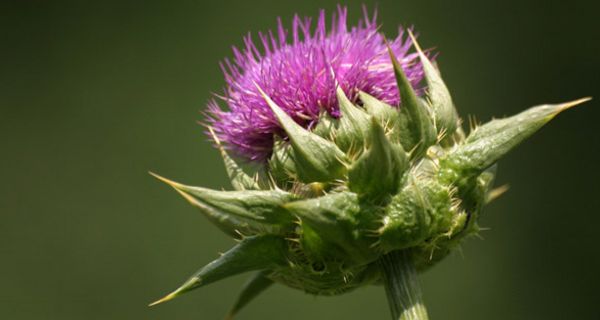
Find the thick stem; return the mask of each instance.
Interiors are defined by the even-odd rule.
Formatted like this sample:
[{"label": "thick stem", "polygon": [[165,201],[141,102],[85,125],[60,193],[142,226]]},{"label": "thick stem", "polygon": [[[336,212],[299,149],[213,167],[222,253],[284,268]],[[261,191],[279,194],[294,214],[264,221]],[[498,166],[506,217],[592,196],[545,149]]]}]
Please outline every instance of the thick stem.
[{"label": "thick stem", "polygon": [[407,251],[396,251],[383,256],[379,261],[379,263],[387,296],[393,319],[396,320],[428,320],[427,312],[422,299],[421,291],[416,271]]}]

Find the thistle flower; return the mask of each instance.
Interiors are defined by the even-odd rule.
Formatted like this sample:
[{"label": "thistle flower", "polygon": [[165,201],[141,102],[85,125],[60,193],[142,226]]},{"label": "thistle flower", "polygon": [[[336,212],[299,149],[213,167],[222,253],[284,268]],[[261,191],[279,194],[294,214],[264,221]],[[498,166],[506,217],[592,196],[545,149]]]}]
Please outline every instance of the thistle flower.
[{"label": "thistle flower", "polygon": [[[291,44],[286,41],[286,33],[280,21],[277,38],[271,34],[260,36],[265,48],[262,55],[247,36],[245,52],[234,50],[235,63],[224,63],[227,91],[222,99],[229,105],[229,111],[220,111],[214,101],[209,107],[209,131],[221,153],[234,191],[219,191],[184,185],[157,176],[176,190],[219,228],[239,240],[237,245],[198,271],[176,290],[153,304],[164,302],[189,291],[236,274],[255,271],[228,315],[232,316],[257,295],[275,282],[316,295],[336,295],[370,284],[385,286],[394,319],[427,319],[427,314],[422,303],[416,275],[442,259],[463,240],[479,231],[477,221],[484,205],[498,196],[503,189],[493,189],[496,162],[562,111],[587,100],[583,99],[563,104],[537,106],[511,117],[491,121],[464,133],[450,94],[437,69],[416,42],[410,31],[408,40],[402,34],[388,45],[377,30],[375,18],[365,18],[358,26],[346,31],[346,9],[339,9],[330,31],[326,33],[324,12],[320,14],[314,34],[310,30],[310,19],[294,19]],[[234,161],[229,152],[260,164],[261,168],[252,178]],[[414,44],[415,53],[408,52]]]},{"label": "thistle flower", "polygon": [[[294,16],[291,37],[279,19],[276,33],[259,34],[263,52],[258,49],[249,34],[244,40],[245,50],[241,51],[234,47],[234,62],[226,60],[222,65],[227,87],[222,99],[228,106],[230,111],[222,111],[215,100],[209,103],[209,122],[218,137],[236,156],[255,161],[264,161],[271,153],[275,134],[285,138],[285,132],[280,125],[255,84],[264,89],[267,95],[299,124],[306,128],[313,128],[324,110],[334,117],[339,117],[338,101],[335,92],[338,85],[353,102],[358,101],[358,92],[363,91],[386,103],[397,106],[400,101],[392,67],[386,52],[386,44],[383,35],[377,31],[376,15],[369,19],[367,12],[357,26],[348,30],[346,21],[347,9],[340,7],[331,20],[331,29],[327,32],[325,11],[320,11],[315,30],[311,32],[311,19]],[[424,76],[416,53],[408,54],[412,44],[406,35],[404,29],[400,27],[398,36],[388,44],[399,59],[408,78],[416,88]]]}]

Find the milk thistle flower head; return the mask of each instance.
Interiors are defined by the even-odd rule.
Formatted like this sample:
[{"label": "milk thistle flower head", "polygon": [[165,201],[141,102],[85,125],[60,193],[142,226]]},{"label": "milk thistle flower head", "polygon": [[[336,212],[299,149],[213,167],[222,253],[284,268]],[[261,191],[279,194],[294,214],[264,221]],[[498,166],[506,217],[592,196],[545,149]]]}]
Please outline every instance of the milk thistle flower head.
[{"label": "milk thistle flower head", "polygon": [[[339,8],[328,23],[322,10],[313,28],[310,18],[294,18],[290,35],[280,20],[276,33],[259,34],[261,49],[247,35],[244,50],[234,49],[234,60],[222,63],[227,87],[220,99],[229,107],[224,111],[215,100],[209,103],[207,129],[222,156],[234,191],[219,191],[181,184],[156,176],[170,185],[218,227],[238,240],[234,247],[198,271],[174,291],[153,304],[163,302],[229,276],[254,271],[227,317],[232,317],[253,298],[275,282],[316,295],[336,295],[367,285],[384,285],[394,319],[427,319],[416,276],[442,259],[464,239],[479,232],[477,221],[484,205],[498,196],[503,188],[493,189],[496,162],[559,113],[588,99],[561,104],[536,106],[511,117],[494,120],[471,129],[468,135],[464,133],[450,94],[429,54],[421,50],[411,32],[401,28],[397,37],[387,42],[378,30],[375,17],[366,16],[354,27],[346,27],[346,8]],[[259,168],[253,177],[244,171],[233,158],[256,164]]]},{"label": "milk thistle flower head", "polygon": [[[314,32],[311,27],[311,18],[294,17],[290,36],[280,19],[276,33],[259,34],[262,52],[253,42],[250,35],[244,38],[245,50],[234,49],[234,62],[227,60],[222,64],[227,88],[222,99],[228,105],[229,111],[221,111],[216,101],[211,101],[209,105],[210,125],[221,141],[237,156],[254,161],[263,161],[272,153],[274,136],[282,137],[286,135],[267,102],[260,93],[259,88],[300,125],[309,129],[315,127],[323,111],[336,118],[340,117],[336,88],[341,88],[352,102],[356,102],[360,91],[365,92],[386,103],[397,106],[400,101],[393,70],[387,52],[384,36],[377,30],[376,15],[371,18],[366,14],[356,27],[348,29],[346,21],[347,12],[345,8],[339,8],[337,14],[333,14],[329,31],[324,10],[320,12]],[[412,44],[401,27],[398,36],[387,44],[399,60],[411,84],[417,88],[423,77],[423,71],[417,53],[408,54]]]}]

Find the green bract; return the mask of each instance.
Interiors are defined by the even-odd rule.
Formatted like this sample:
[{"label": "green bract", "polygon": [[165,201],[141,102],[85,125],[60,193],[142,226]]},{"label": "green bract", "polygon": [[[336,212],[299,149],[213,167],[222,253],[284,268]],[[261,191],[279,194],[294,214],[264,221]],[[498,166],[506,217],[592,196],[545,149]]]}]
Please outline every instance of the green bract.
[{"label": "green bract", "polygon": [[425,270],[445,256],[465,238],[478,232],[477,221],[483,206],[499,193],[492,190],[496,161],[530,136],[560,112],[587,99],[582,99],[570,103],[538,106],[511,117],[492,121],[476,128],[466,138],[450,95],[437,70],[417,46],[424,69],[428,91],[425,99],[417,97],[396,59],[390,52],[402,101],[401,108],[394,108],[361,91],[358,105],[353,104],[341,89],[337,91],[341,115],[339,120],[324,114],[312,132],[302,127],[260,90],[290,141],[277,141],[271,158],[262,174],[250,178],[228,155],[215,137],[223,157],[234,191],[219,191],[183,185],[161,178],[173,187],[218,227],[240,241],[236,246],[198,271],[179,288],[154,304],[169,300],[183,293],[229,276],[250,271],[257,271],[243,290],[231,312],[230,317],[269,285],[276,282],[317,295],[339,294],[367,284],[378,284],[382,278],[376,262],[382,255],[398,250],[407,250],[417,270]]}]

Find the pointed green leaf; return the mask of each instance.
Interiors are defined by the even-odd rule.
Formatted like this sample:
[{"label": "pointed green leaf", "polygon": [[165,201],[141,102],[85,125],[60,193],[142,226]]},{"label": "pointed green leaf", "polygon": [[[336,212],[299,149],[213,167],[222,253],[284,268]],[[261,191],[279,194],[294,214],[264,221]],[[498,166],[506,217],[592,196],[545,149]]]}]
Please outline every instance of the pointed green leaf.
[{"label": "pointed green leaf", "polygon": [[198,271],[176,290],[164,297],[150,304],[151,306],[168,301],[192,290],[231,276],[250,271],[268,269],[279,266],[284,266],[287,262],[287,244],[285,239],[272,235],[262,235],[244,238],[241,242],[221,256]]},{"label": "pointed green leaf", "polygon": [[335,136],[335,142],[344,152],[355,152],[363,149],[364,144],[368,137],[369,131],[370,116],[351,102],[345,94],[342,89],[338,87],[336,91],[340,111],[341,115],[339,120],[339,124]]},{"label": "pointed green leaf", "polygon": [[492,165],[507,153],[533,134],[562,111],[589,100],[589,98],[584,98],[575,101],[561,104],[549,105],[544,105],[533,107],[514,116],[502,119],[493,120],[475,129],[466,139],[464,145],[459,146],[442,161],[444,167],[451,169],[463,175],[474,175],[480,173]]},{"label": "pointed green leaf", "polygon": [[450,136],[456,131],[459,122],[459,118],[450,94],[439,72],[423,52],[412,33],[409,29],[409,34],[418,53],[422,64],[426,82],[427,84],[427,96],[434,115],[435,123],[439,134],[444,133],[446,137]]},{"label": "pointed green leaf", "polygon": [[186,187],[181,190],[191,195],[199,201],[220,211],[238,217],[252,220],[263,223],[277,225],[283,224],[291,222],[291,218],[282,207],[282,205],[296,198],[293,194],[278,189],[263,191],[219,191],[198,187]]},{"label": "pointed green leaf", "polygon": [[224,320],[232,320],[237,313],[261,293],[272,285],[274,282],[270,279],[265,276],[270,272],[268,271],[262,271],[255,274],[247,281],[237,299],[231,309],[226,316]]},{"label": "pointed green leaf", "polygon": [[209,130],[212,136],[213,140],[216,144],[220,152],[224,162],[225,167],[233,188],[240,191],[243,190],[259,190],[261,189],[256,180],[251,177],[245,173],[231,157],[226,152],[217,136],[211,127],[208,127]]},{"label": "pointed green leaf", "polygon": [[223,220],[234,224],[236,226],[262,230],[266,228],[272,232],[276,232],[292,223],[293,217],[281,206],[284,204],[297,198],[292,194],[278,189],[261,191],[256,190],[238,191],[218,191],[200,187],[195,187],[183,185],[157,176],[158,178],[172,186],[189,201],[194,205],[202,209],[203,213],[215,214],[218,221]]},{"label": "pointed green leaf", "polygon": [[340,178],[345,174],[346,168],[344,164],[346,159],[345,155],[334,143],[308,131],[299,125],[283,110],[278,106],[257,86],[261,93],[290,139],[298,177],[303,182],[328,182]]},{"label": "pointed green leaf", "polygon": [[436,141],[437,135],[428,111],[425,106],[416,95],[400,64],[391,49],[388,46],[388,50],[393,66],[401,99],[399,124],[400,132],[400,141],[405,150],[409,151],[412,159],[421,157],[426,151],[429,146],[433,145]]},{"label": "pointed green leaf", "polygon": [[376,119],[372,118],[370,131],[371,130],[369,147],[350,168],[348,173],[349,181],[348,185],[350,190],[359,194],[360,196],[375,202],[379,202],[396,193],[400,185],[402,176],[408,166],[408,160],[406,154],[400,145],[392,144],[386,136],[384,130]]},{"label": "pointed green leaf", "polygon": [[199,209],[205,217],[222,231],[231,236],[236,238],[239,236],[238,232],[246,232],[252,230],[250,223],[247,220],[224,213],[201,202],[179,188],[182,185],[158,175],[150,172],[151,175],[171,186],[191,204]]},{"label": "pointed green leaf", "polygon": [[370,261],[376,253],[370,247],[374,241],[370,236],[371,232],[376,226],[370,224],[375,224],[377,211],[376,207],[361,203],[357,195],[351,192],[339,192],[330,194],[317,198],[293,202],[285,205],[286,209],[301,218],[302,224],[306,224],[317,232],[320,237],[333,243],[342,248],[353,261],[363,263]]}]

